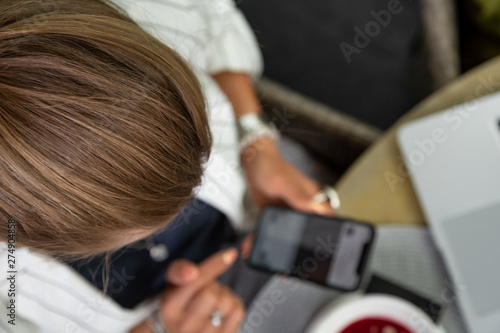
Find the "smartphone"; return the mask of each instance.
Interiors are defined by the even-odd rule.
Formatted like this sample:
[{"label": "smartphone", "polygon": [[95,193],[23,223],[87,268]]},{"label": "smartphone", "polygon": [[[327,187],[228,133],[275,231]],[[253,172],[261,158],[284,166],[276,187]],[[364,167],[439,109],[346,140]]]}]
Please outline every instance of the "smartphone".
[{"label": "smartphone", "polygon": [[249,266],[259,270],[293,276],[344,291],[353,291],[359,288],[364,273],[375,236],[375,229],[369,224],[336,217],[329,217],[305,213],[286,208],[270,206],[263,209],[258,220],[258,224],[251,254],[246,261]]}]

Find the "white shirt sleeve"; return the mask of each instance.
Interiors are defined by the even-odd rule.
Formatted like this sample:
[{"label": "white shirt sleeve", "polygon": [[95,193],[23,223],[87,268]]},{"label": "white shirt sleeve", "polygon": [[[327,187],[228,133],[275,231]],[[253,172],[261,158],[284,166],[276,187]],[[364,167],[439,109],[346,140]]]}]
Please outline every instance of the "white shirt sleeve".
[{"label": "white shirt sleeve", "polygon": [[251,28],[241,12],[236,8],[233,0],[200,0],[203,4],[209,34],[206,53],[207,59],[207,72],[211,74],[223,71],[228,71],[245,72],[251,74],[255,79],[262,74],[263,66],[262,56],[256,39]]},{"label": "white shirt sleeve", "polygon": [[140,25],[149,32],[181,54],[190,65],[199,70],[208,74],[212,74],[223,71],[248,72],[254,79],[262,75],[263,61],[259,46],[251,28],[242,13],[235,5],[233,0],[113,0],[113,2],[122,8]]},{"label": "white shirt sleeve", "polygon": [[0,323],[0,332],[11,333],[41,333],[42,331],[38,327],[26,320],[17,316],[16,316],[15,320],[10,319],[6,310],[6,306],[2,303],[0,307],[0,314],[1,318]]},{"label": "white shirt sleeve", "polygon": [[[74,333],[125,333],[149,316],[158,305],[158,300],[154,299],[143,302],[134,309],[127,309],[120,306],[109,296],[104,294],[70,267],[52,258],[24,248],[18,248],[16,252],[16,270],[15,279],[10,281],[6,279],[0,280],[0,332],[31,333],[51,333],[55,332]],[[0,242],[0,262],[7,262],[8,253],[4,242]],[[15,325],[8,323],[10,313],[14,313]],[[12,298],[16,307],[11,311],[5,306],[11,303]],[[119,276],[126,282],[127,276]],[[9,295],[9,291],[16,293]],[[124,272],[115,272],[119,275]]]}]

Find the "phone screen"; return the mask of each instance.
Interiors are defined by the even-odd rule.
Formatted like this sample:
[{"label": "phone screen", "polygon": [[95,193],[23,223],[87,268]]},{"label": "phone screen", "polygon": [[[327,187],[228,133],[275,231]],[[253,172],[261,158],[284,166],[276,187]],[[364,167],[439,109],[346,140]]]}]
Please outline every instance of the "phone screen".
[{"label": "phone screen", "polygon": [[260,217],[259,227],[249,261],[252,266],[269,271],[287,274],[333,287],[344,290],[355,290],[359,285],[369,248],[373,240],[374,228],[367,224],[334,218],[308,214],[277,207],[265,208]]}]

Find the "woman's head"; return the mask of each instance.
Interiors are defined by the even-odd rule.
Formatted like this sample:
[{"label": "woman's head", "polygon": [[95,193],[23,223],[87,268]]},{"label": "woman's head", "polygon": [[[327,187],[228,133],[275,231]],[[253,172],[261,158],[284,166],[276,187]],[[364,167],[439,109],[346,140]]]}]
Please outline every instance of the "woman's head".
[{"label": "woman's head", "polygon": [[202,93],[194,75],[176,53],[146,33],[120,12],[101,0],[49,0],[39,1],[17,0],[0,0],[0,220],[0,238],[6,238],[8,218],[17,219],[16,244],[50,253],[86,255],[110,250],[120,244],[120,238],[129,236],[138,230],[154,230],[164,225],[192,197],[192,190],[200,184],[203,162],[208,158],[211,142]]}]

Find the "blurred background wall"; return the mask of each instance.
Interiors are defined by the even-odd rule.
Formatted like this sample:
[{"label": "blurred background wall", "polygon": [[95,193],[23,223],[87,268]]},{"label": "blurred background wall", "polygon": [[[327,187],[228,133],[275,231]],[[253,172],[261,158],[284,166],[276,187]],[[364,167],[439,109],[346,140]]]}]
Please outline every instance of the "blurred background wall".
[{"label": "blurred background wall", "polygon": [[500,54],[500,0],[457,0],[459,28],[460,34],[460,48],[462,71],[466,71]]},{"label": "blurred background wall", "polygon": [[384,0],[243,0],[239,4],[255,32],[262,47],[265,63],[265,75],[293,89],[378,128],[385,129],[406,111],[431,92],[431,81],[425,43],[420,2],[415,0],[388,1]]},{"label": "blurred background wall", "polygon": [[[303,144],[320,160],[340,175],[360,154],[400,117],[430,94],[445,85],[463,72],[499,54],[500,50],[500,0],[241,0],[234,0],[246,16],[260,43],[265,63],[264,79],[258,85],[266,113],[283,131]],[[280,115],[285,111],[294,115],[283,122]]]}]

